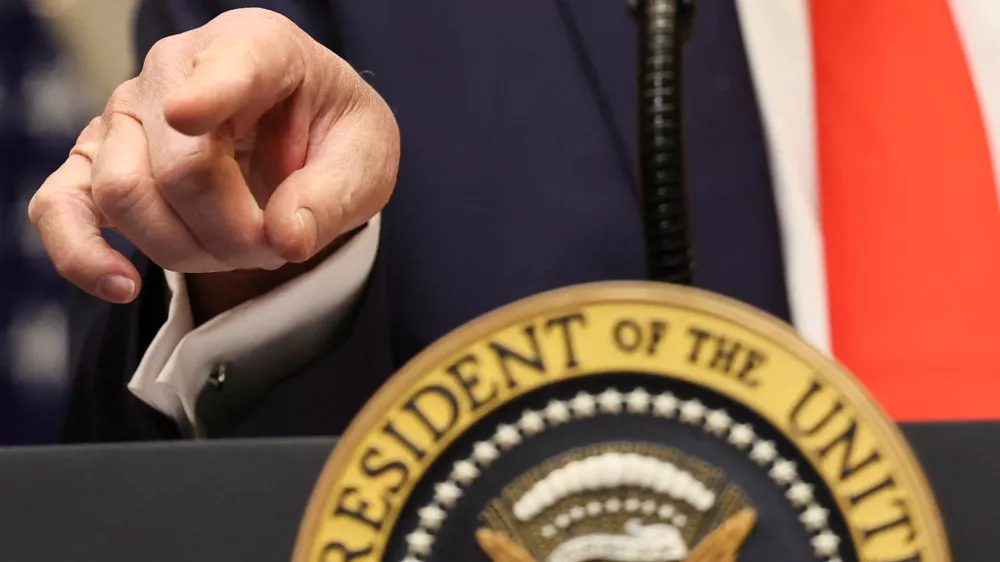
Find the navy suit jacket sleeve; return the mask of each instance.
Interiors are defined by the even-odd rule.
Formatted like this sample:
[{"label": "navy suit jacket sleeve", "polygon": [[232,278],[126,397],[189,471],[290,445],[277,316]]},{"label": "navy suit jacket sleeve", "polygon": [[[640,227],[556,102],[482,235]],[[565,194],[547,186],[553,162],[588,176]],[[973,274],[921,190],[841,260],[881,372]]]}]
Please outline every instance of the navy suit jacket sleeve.
[{"label": "navy suit jacket sleeve", "polygon": [[[151,341],[166,319],[165,284],[162,270],[138,253],[133,260],[143,276],[143,291],[136,301],[126,306],[88,303],[86,310],[92,318],[76,359],[73,387],[62,438],[70,442],[142,440],[180,438],[180,433],[174,422],[133,396],[126,387]],[[346,331],[330,345],[330,351],[295,373],[289,373],[250,411],[241,411],[225,429],[215,431],[213,436],[241,436],[339,434],[363,403],[393,371],[386,302],[384,261],[380,254]],[[225,10],[240,7],[238,0],[150,0],[142,3],[137,18],[137,52],[142,56],[158,39],[199,26]],[[335,46],[335,30],[316,27],[321,23],[332,24],[332,19],[320,14],[322,3],[269,1],[256,4],[286,14],[328,47]]]}]

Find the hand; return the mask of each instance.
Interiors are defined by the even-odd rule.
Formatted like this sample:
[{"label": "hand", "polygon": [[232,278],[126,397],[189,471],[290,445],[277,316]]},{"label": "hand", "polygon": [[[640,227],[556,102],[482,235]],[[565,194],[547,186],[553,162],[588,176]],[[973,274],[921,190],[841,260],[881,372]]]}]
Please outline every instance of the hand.
[{"label": "hand", "polygon": [[27,209],[58,272],[89,294],[117,303],[130,302],[139,292],[140,276],[130,262],[102,239],[100,228],[117,229],[159,266],[175,271],[196,274],[240,270],[240,280],[257,274],[270,279],[283,279],[267,271],[310,261],[341,235],[365,223],[386,204],[395,182],[399,156],[399,132],[389,107],[344,60],[322,47],[286,18],[263,9],[229,11],[199,29],[161,40],[149,52],[139,76],[117,87],[103,115],[87,125],[65,163],[44,182]]}]

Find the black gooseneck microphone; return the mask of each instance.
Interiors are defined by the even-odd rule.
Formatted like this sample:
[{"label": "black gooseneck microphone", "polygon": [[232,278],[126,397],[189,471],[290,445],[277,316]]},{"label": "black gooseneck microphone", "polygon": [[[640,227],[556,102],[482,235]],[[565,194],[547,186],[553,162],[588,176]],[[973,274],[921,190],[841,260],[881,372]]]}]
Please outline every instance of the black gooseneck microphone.
[{"label": "black gooseneck microphone", "polygon": [[694,264],[688,221],[688,194],[685,180],[681,98],[683,47],[691,31],[694,15],[694,0],[631,0],[630,4],[638,25],[638,115],[640,180],[647,269],[650,280],[686,285],[693,284]]}]

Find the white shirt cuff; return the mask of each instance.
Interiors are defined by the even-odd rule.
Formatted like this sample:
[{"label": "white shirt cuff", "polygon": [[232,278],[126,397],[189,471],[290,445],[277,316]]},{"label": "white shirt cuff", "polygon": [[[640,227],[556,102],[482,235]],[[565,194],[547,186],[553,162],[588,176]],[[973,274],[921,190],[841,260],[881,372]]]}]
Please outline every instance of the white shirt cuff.
[{"label": "white shirt cuff", "polygon": [[272,377],[290,374],[282,369],[320,355],[362,291],[373,266],[378,247],[380,216],[376,215],[367,226],[334,254],[312,270],[261,296],[223,313],[195,329],[184,274],[164,271],[171,294],[167,320],[153,339],[128,385],[130,391],[149,405],[188,427],[196,426],[195,404],[213,369],[220,364],[226,365],[226,377]]}]

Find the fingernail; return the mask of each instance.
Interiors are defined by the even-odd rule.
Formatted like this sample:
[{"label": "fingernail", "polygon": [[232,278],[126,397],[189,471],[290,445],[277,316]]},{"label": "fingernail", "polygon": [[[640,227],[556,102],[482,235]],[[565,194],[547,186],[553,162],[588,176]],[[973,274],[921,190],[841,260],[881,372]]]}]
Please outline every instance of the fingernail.
[{"label": "fingernail", "polygon": [[314,214],[309,210],[305,208],[301,208],[296,213],[299,221],[304,240],[306,244],[305,247],[310,256],[316,249],[318,236],[317,223]]},{"label": "fingernail", "polygon": [[100,297],[106,300],[118,303],[126,303],[131,301],[135,290],[135,283],[130,279],[123,276],[115,275],[111,275],[100,280],[97,287],[97,292]]}]

